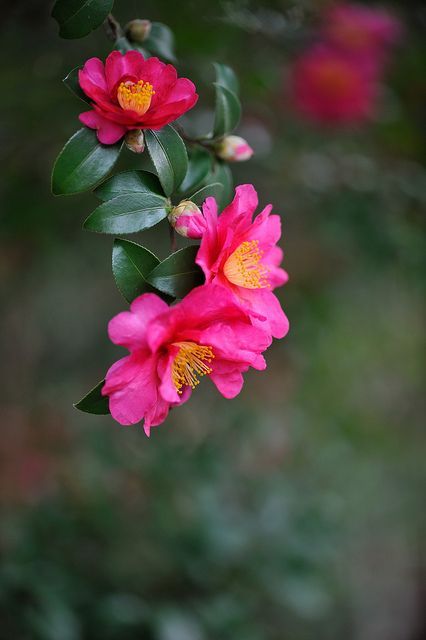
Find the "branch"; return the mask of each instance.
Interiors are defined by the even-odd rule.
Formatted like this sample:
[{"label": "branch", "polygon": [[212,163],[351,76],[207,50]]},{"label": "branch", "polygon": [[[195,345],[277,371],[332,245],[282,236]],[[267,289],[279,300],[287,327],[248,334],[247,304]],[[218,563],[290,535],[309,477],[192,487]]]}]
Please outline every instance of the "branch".
[{"label": "branch", "polygon": [[124,33],[122,28],[120,24],[112,14],[110,13],[107,17],[104,23],[104,27],[106,32],[107,37],[114,42],[121,37],[123,37]]},{"label": "branch", "polygon": [[194,138],[190,136],[184,131],[183,126],[176,122],[172,124],[184,141],[191,145],[198,145],[206,149],[213,154],[212,144],[210,141],[204,140],[201,138]]}]

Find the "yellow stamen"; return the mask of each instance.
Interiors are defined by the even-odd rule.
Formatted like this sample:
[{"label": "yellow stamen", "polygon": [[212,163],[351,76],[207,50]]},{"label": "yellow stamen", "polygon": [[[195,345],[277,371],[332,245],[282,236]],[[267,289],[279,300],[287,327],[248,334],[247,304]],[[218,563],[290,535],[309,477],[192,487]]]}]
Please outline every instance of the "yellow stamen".
[{"label": "yellow stamen", "polygon": [[117,92],[117,98],[120,105],[124,110],[130,110],[135,112],[139,115],[145,114],[148,110],[150,106],[152,97],[155,93],[151,84],[142,80],[140,80],[136,83],[129,81],[120,83]]},{"label": "yellow stamen", "polygon": [[189,386],[193,389],[199,384],[198,376],[203,376],[212,372],[212,370],[208,365],[214,358],[214,354],[211,347],[207,346],[202,346],[190,341],[181,341],[173,345],[180,348],[174,360],[172,367],[172,380],[177,390],[178,394],[182,394],[182,387]]},{"label": "yellow stamen", "polygon": [[226,261],[223,269],[225,277],[233,284],[250,289],[266,288],[270,286],[267,280],[268,269],[260,262],[264,252],[259,250],[259,243],[257,239],[250,241],[246,241],[239,245]]}]

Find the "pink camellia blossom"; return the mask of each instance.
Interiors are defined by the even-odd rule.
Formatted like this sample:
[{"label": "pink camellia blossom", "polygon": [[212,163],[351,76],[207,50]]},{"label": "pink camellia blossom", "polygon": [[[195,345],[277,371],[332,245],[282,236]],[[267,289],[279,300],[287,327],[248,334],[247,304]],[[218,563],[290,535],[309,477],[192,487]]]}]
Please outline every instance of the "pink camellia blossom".
[{"label": "pink camellia blossom", "polygon": [[402,26],[398,19],[385,9],[358,4],[345,2],[333,5],[324,15],[322,33],[325,39],[330,43],[341,48],[345,51],[360,55],[381,56],[387,48],[395,44],[400,38],[402,34]]},{"label": "pink camellia blossom", "polygon": [[276,296],[271,292],[274,288],[283,284],[289,279],[287,273],[279,267],[283,257],[283,252],[276,244],[281,235],[281,221],[279,215],[270,215],[272,205],[268,206],[252,220],[253,215],[258,205],[257,193],[252,185],[247,184],[237,187],[234,199],[218,217],[216,200],[211,197],[207,198],[202,209],[206,220],[206,226],[195,262],[203,269],[207,283],[215,283],[230,291],[241,306],[249,314],[254,325],[262,328],[274,337],[281,338],[288,332],[289,324]]},{"label": "pink camellia blossom", "polygon": [[105,66],[99,58],[90,58],[79,72],[79,82],[82,89],[92,101],[93,110],[82,113],[79,117],[80,121],[88,127],[96,130],[99,141],[105,144],[112,144],[118,141],[130,130],[141,129],[160,129],[181,116],[195,105],[198,98],[194,85],[188,78],[178,78],[176,70],[171,64],[165,64],[155,57],[145,59],[138,51],[130,51],[124,54],[114,50],[106,59]]},{"label": "pink camellia blossom", "polygon": [[300,114],[316,122],[327,124],[348,124],[361,122],[367,120],[374,114],[378,93],[378,81],[374,66],[365,63],[363,59],[347,55],[335,48],[322,43],[318,43],[307,50],[294,64],[291,76],[291,86],[292,100],[295,108]]},{"label": "pink camellia blossom", "polygon": [[242,373],[252,367],[261,371],[267,366],[261,353],[270,345],[271,339],[268,333],[253,326],[246,314],[236,302],[231,293],[216,285],[204,285],[194,289],[178,303],[170,307],[155,294],[143,294],[133,301],[128,312],[121,312],[110,321],[108,329],[111,341],[128,349],[131,354],[114,363],[107,373],[102,395],[109,396],[109,408],[114,419],[124,426],[134,424],[144,419],[144,430],[148,436],[152,427],[164,422],[170,408],[186,401],[194,388],[198,385],[200,376],[209,376],[224,398],[234,398],[240,391],[243,384]]}]

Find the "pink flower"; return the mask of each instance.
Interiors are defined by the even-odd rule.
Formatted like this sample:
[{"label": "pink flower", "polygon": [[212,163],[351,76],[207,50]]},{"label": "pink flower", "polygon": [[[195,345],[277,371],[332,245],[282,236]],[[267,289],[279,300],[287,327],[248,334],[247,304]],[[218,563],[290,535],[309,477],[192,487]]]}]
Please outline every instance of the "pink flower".
[{"label": "pink flower", "polygon": [[143,419],[145,432],[149,435],[151,426],[156,426],[164,421],[170,408],[186,401],[202,376],[208,375],[224,397],[233,399],[240,391],[243,384],[242,374],[250,367],[261,370],[267,366],[261,353],[269,346],[271,340],[268,334],[252,325],[249,319],[230,293],[215,285],[204,285],[193,290],[181,301],[170,307],[155,294],[143,294],[132,302],[130,311],[120,313],[110,321],[108,329],[111,341],[128,349],[131,353],[111,366],[107,374],[102,394],[109,397],[109,407],[113,418],[123,425],[135,424]]},{"label": "pink flower", "polygon": [[176,232],[185,237],[193,239],[198,239],[202,237],[206,226],[205,218],[196,204],[191,201],[186,200],[181,202],[175,207],[171,211],[168,216],[169,222]]},{"label": "pink flower", "polygon": [[316,44],[305,52],[295,63],[292,71],[291,82],[291,89],[294,106],[299,113],[308,118],[320,123],[331,124],[347,124],[361,122],[371,117],[374,112],[378,91],[378,83],[376,74],[372,65],[366,65],[364,59],[346,55],[342,52],[325,44]]},{"label": "pink flower", "polygon": [[369,55],[382,54],[385,48],[395,44],[400,39],[402,32],[402,24],[385,9],[375,8],[355,3],[343,3],[334,5],[324,16],[322,33],[329,42],[349,52]]},{"label": "pink flower", "polygon": [[128,130],[141,129],[160,129],[181,116],[195,105],[198,98],[194,85],[188,78],[177,78],[177,71],[172,65],[163,63],[157,58],[153,57],[145,60],[140,52],[130,51],[123,55],[117,51],[113,51],[106,59],[105,66],[99,58],[90,58],[79,72],[79,82],[82,89],[92,101],[93,110],[82,113],[79,117],[80,121],[89,128],[96,129],[99,141],[105,144],[113,144],[123,137]]},{"label": "pink flower", "polygon": [[239,162],[249,160],[252,156],[254,152],[245,139],[239,136],[231,135],[226,137],[216,146],[216,152],[219,158],[229,162]]},{"label": "pink flower", "polygon": [[203,211],[207,224],[196,259],[197,264],[203,269],[207,283],[215,283],[232,292],[235,298],[241,306],[250,316],[254,325],[262,327],[276,338],[284,337],[289,327],[288,321],[272,289],[285,283],[288,278],[286,272],[279,268],[284,253],[276,244],[281,235],[281,221],[279,215],[270,215],[272,207],[268,205],[252,222],[252,217],[258,205],[258,196],[253,186],[248,184],[237,187],[234,199],[218,217],[216,200],[211,197],[207,198],[203,207]]}]

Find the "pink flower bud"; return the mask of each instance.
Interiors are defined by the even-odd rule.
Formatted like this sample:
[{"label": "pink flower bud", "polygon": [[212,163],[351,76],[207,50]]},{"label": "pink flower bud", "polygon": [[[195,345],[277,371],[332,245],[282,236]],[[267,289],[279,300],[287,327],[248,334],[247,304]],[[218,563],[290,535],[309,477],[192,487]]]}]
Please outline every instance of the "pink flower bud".
[{"label": "pink flower bud", "polygon": [[145,148],[145,141],[143,131],[140,129],[136,129],[134,130],[130,130],[126,133],[125,138],[125,143],[127,148],[131,151],[135,153],[142,153]]},{"label": "pink flower bud", "polygon": [[149,36],[151,31],[152,23],[148,20],[136,19],[131,21],[126,25],[125,30],[126,35],[132,42],[139,43],[143,43]]},{"label": "pink flower bud", "polygon": [[216,147],[217,156],[222,159],[229,162],[234,162],[245,161],[251,158],[254,152],[248,143],[241,137],[232,135],[224,138]]},{"label": "pink flower bud", "polygon": [[201,238],[206,228],[206,224],[204,216],[196,204],[188,200],[184,200],[171,210],[168,217],[170,224],[180,235],[193,239]]}]

